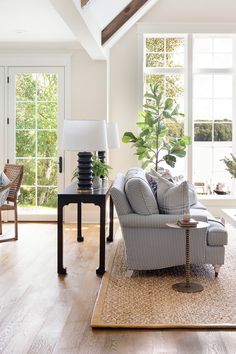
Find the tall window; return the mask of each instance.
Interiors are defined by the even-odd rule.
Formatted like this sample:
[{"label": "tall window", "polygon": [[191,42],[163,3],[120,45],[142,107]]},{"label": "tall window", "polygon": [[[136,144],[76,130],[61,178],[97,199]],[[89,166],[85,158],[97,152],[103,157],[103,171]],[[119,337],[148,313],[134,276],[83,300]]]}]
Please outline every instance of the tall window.
[{"label": "tall window", "polygon": [[194,181],[203,182],[208,190],[215,190],[217,183],[224,183],[224,190],[231,189],[230,175],[225,170],[225,166],[221,160],[225,156],[229,156],[232,151],[232,123],[233,91],[233,75],[232,64],[233,42],[232,38],[209,36],[206,37],[194,36],[193,57],[193,109],[194,137],[193,154],[194,160],[193,171]]},{"label": "tall window", "polygon": [[[145,43],[144,48],[144,92],[146,92],[150,83],[157,83],[164,94],[165,98],[170,97],[174,98],[180,106],[180,112],[184,114],[184,83],[185,49],[185,36],[161,35],[148,35],[144,37]],[[184,125],[184,119],[180,118],[178,124],[169,123],[170,130],[174,136],[178,136],[183,133]],[[175,171],[182,174],[184,171],[184,160],[178,159],[176,164]],[[168,165],[162,167],[169,168]]]},{"label": "tall window", "polygon": [[[185,122],[189,121],[189,126],[193,125],[193,134],[192,139],[193,154],[192,158],[188,163],[192,166],[193,176],[193,182],[204,184],[204,193],[212,193],[218,183],[224,184],[224,191],[231,190],[231,176],[226,170],[222,158],[229,155],[233,150],[233,127],[234,115],[233,108],[235,104],[233,100],[236,94],[233,82],[234,66],[233,54],[236,50],[233,35],[195,35],[189,36],[192,40],[192,52],[188,51],[187,35],[152,34],[144,36],[144,93],[149,83],[158,83],[166,96],[174,98],[180,105],[180,112],[185,113]],[[178,159],[174,173],[179,173],[184,167],[184,159]],[[184,111],[185,107],[192,107],[188,114]],[[192,97],[187,91],[187,87],[192,88]],[[192,74],[187,71],[187,67],[192,67]],[[183,129],[184,121],[179,122]],[[172,129],[181,129],[174,125]]]}]

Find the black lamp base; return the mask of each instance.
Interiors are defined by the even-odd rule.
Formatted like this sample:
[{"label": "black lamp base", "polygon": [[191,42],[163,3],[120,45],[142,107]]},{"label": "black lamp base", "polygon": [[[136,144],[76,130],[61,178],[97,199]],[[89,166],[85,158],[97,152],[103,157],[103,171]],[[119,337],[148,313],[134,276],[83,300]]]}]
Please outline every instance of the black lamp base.
[{"label": "black lamp base", "polygon": [[[106,151],[98,151],[98,156],[99,160],[103,163],[105,163],[105,155]],[[104,176],[101,175],[100,177],[103,181],[104,180]]]},{"label": "black lamp base", "polygon": [[98,156],[99,160],[103,163],[105,163],[105,151],[98,151]]},{"label": "black lamp base", "polygon": [[90,191],[93,189],[93,185],[92,166],[92,153],[90,152],[79,152],[78,155],[78,179],[77,183],[79,192],[80,191]]}]

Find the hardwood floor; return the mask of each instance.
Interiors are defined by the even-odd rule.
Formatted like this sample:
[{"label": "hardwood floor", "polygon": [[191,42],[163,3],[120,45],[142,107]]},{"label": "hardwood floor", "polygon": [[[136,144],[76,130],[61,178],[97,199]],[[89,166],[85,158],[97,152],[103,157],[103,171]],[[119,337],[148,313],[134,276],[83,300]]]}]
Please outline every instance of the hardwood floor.
[{"label": "hardwood floor", "polygon": [[[103,354],[118,353],[126,354],[133,353],[178,353],[185,354],[236,353],[236,331],[204,331],[160,330],[92,330],[90,326],[90,319],[101,280],[95,273],[98,263],[98,249],[99,229],[97,225],[89,225],[83,228],[84,243],[76,243],[76,231],[73,225],[65,225],[65,234],[64,263],[68,271],[68,275],[64,277],[58,277],[56,270],[56,224],[19,224],[19,242],[0,243],[0,353],[30,353],[35,354],[58,353],[62,354],[79,353]],[[113,245],[106,244],[107,257]]]}]

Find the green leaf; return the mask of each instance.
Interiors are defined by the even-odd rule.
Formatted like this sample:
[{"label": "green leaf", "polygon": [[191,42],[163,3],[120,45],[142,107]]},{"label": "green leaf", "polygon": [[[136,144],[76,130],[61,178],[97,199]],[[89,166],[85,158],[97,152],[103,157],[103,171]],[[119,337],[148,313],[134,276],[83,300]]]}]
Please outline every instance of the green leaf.
[{"label": "green leaf", "polygon": [[137,141],[137,139],[133,133],[131,132],[125,132],[122,138],[122,142],[126,143],[135,142]]},{"label": "green leaf", "polygon": [[172,108],[173,104],[173,99],[169,98],[167,98],[165,102],[164,110],[168,110]]},{"label": "green leaf", "polygon": [[172,118],[171,113],[170,115],[169,111],[165,110],[163,112],[163,116],[166,118]]},{"label": "green leaf", "polygon": [[163,158],[168,165],[172,167],[175,167],[176,159],[176,157],[172,155],[168,154],[168,155],[163,156]]},{"label": "green leaf", "polygon": [[174,109],[171,114],[172,116],[175,115],[179,115],[179,106],[180,106],[178,103]]}]

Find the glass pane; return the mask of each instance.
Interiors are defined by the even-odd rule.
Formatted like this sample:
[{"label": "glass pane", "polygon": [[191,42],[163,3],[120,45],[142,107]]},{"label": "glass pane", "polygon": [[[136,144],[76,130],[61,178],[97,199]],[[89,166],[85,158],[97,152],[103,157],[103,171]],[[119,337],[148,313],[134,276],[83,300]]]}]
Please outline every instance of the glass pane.
[{"label": "glass pane", "polygon": [[57,165],[56,160],[46,159],[47,160],[38,159],[38,185],[44,186],[47,185],[51,185],[56,186],[57,182]]},{"label": "glass pane", "polygon": [[37,201],[39,206],[56,208],[57,206],[57,192],[56,188],[46,187],[39,187],[37,188],[38,194],[38,201]]},{"label": "glass pane", "polygon": [[47,73],[43,73],[41,74],[37,74],[37,91],[38,101],[52,101],[57,102],[57,75],[55,74]]},{"label": "glass pane", "polygon": [[57,127],[57,104],[55,103],[39,103],[38,106],[38,128],[41,129],[56,129]]},{"label": "glass pane", "polygon": [[149,54],[146,54],[146,66],[149,67],[163,67],[164,65],[164,54],[162,53],[153,53]]},{"label": "glass pane", "polygon": [[212,150],[211,146],[208,145],[208,143],[203,143],[199,144],[194,144],[194,161],[193,165],[194,171],[194,182],[204,182],[205,184],[209,183],[211,184],[212,165],[213,159]]},{"label": "glass pane", "polygon": [[208,53],[213,51],[213,43],[212,38],[195,38],[194,41],[194,51],[197,52],[208,52]]},{"label": "glass pane", "polygon": [[35,82],[36,75],[31,73],[18,73],[16,76],[16,101],[33,101],[35,100],[36,86],[36,80]]},{"label": "glass pane", "polygon": [[195,99],[194,101],[193,108],[193,112],[194,120],[206,120],[212,119],[212,100],[210,99]]},{"label": "glass pane", "polygon": [[198,68],[212,68],[213,66],[213,57],[211,53],[207,54],[208,53],[196,53],[194,59],[194,66]]},{"label": "glass pane", "polygon": [[230,38],[214,38],[214,51],[220,53],[232,53],[232,44],[233,46],[232,39]]},{"label": "glass pane", "polygon": [[145,90],[147,90],[149,84],[158,84],[159,87],[161,91],[164,91],[164,75],[147,75],[146,78],[146,86]]},{"label": "glass pane", "polygon": [[166,38],[166,52],[184,52],[184,38]]},{"label": "glass pane", "polygon": [[210,121],[209,123],[205,122],[203,123],[195,123],[194,126],[194,141],[212,141],[212,124]]},{"label": "glass pane", "polygon": [[16,104],[16,128],[19,129],[30,129],[35,128],[36,123],[35,118],[35,104],[33,103],[25,103],[21,102]]},{"label": "glass pane", "polygon": [[232,66],[232,55],[230,54],[215,54],[213,58],[214,68],[231,68]]},{"label": "glass pane", "polygon": [[35,184],[36,171],[35,160],[33,159],[17,159],[16,162],[17,164],[25,166],[24,167],[24,171],[22,185],[34,186]]},{"label": "glass pane", "polygon": [[228,120],[232,121],[232,100],[230,99],[215,99],[213,103],[214,111],[214,119],[221,120]]},{"label": "glass pane", "polygon": [[178,97],[182,96],[184,92],[184,87],[183,76],[181,75],[170,75],[166,76],[166,96],[169,97],[175,98],[178,102]]},{"label": "glass pane", "polygon": [[169,67],[183,67],[184,65],[184,54],[182,53],[167,53],[166,56],[166,66]]},{"label": "glass pane", "polygon": [[35,187],[32,187],[22,186],[20,189],[19,204],[22,206],[30,206],[35,205],[36,201],[36,191]]},{"label": "glass pane", "polygon": [[194,78],[194,97],[205,98],[211,98],[213,94],[212,89],[212,84],[213,76],[211,75],[195,75]]},{"label": "glass pane", "polygon": [[214,75],[214,97],[217,98],[231,98],[232,96],[232,76],[230,75]]},{"label": "glass pane", "polygon": [[146,41],[146,50],[150,52],[164,52],[164,38],[147,38]]},{"label": "glass pane", "polygon": [[31,131],[16,131],[16,157],[34,157],[36,156],[36,152],[35,131],[33,130]]},{"label": "glass pane", "polygon": [[41,157],[56,157],[57,153],[57,133],[54,131],[48,131],[44,130],[46,131],[38,131],[38,156]]},{"label": "glass pane", "polygon": [[232,123],[215,123],[214,126],[214,141],[232,141]]}]

